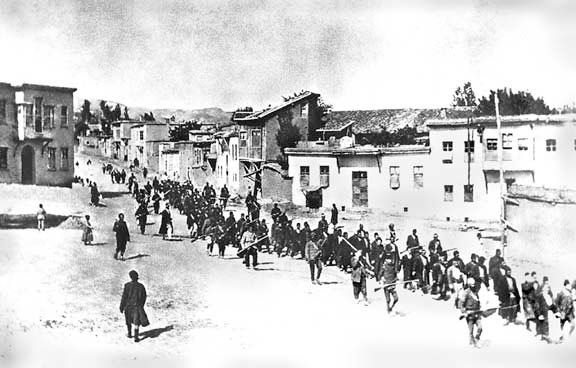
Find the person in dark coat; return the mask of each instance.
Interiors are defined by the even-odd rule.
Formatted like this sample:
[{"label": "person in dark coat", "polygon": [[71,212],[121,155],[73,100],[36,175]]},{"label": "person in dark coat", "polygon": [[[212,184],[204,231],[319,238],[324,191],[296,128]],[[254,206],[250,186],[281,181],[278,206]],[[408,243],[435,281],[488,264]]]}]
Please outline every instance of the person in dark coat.
[{"label": "person in dark coat", "polygon": [[338,210],[335,204],[332,205],[331,214],[331,221],[330,221],[335,227],[338,223]]},{"label": "person in dark coat", "polygon": [[520,310],[520,296],[516,281],[511,275],[511,271],[509,267],[504,267],[505,275],[501,279],[496,292],[497,292],[500,302],[500,313],[507,323],[504,324],[515,323],[517,316],[517,314]]},{"label": "person in dark coat", "polygon": [[536,323],[534,311],[535,296],[536,290],[534,290],[534,280],[528,271],[525,274],[525,280],[521,286],[522,298],[522,302],[524,313],[526,329],[531,332],[530,326],[530,322]]},{"label": "person in dark coat", "polygon": [[504,259],[501,255],[501,250],[497,248],[495,255],[489,259],[489,263],[488,268],[489,275],[495,285],[496,284],[498,279],[502,276],[500,270],[501,265],[504,263]]},{"label": "person in dark coat", "polygon": [[278,207],[278,203],[274,203],[273,207],[271,211],[271,217],[273,221],[274,221],[279,218],[279,217],[282,213],[282,210]]},{"label": "person in dark coat", "polygon": [[159,231],[159,235],[160,233],[163,237],[165,240],[168,233],[168,226],[170,226],[172,232],[173,232],[171,212],[170,211],[170,207],[167,203],[165,208],[161,213],[161,225]]},{"label": "person in dark coat", "polygon": [[137,218],[141,234],[144,234],[145,232],[146,225],[147,221],[147,217],[149,213],[148,210],[147,202],[146,201],[142,201],[139,206],[135,213],[135,217]]},{"label": "person in dark coat", "polygon": [[100,193],[98,190],[97,185],[94,181],[91,186],[91,204],[94,206],[98,206]]},{"label": "person in dark coat", "polygon": [[[114,255],[114,259],[124,260],[124,255],[126,248],[126,243],[130,241],[130,235],[127,226],[126,222],[124,220],[124,213],[119,213],[118,217],[113,226],[113,230],[116,234],[116,250]],[[117,256],[120,255],[120,257]]]},{"label": "person in dark coat", "polygon": [[418,230],[414,229],[412,230],[412,234],[407,237],[407,239],[406,243],[407,249],[416,248],[417,248],[420,246],[419,239],[417,235],[417,231]]},{"label": "person in dark coat", "polygon": [[156,189],[152,197],[154,213],[157,214],[159,213],[160,203],[161,198]]},{"label": "person in dark coat", "polygon": [[[134,337],[134,342],[139,342],[139,326],[146,327],[150,324],[144,308],[147,296],[145,286],[138,282],[138,273],[132,269],[129,273],[131,281],[125,284],[120,305],[120,312],[125,314],[125,320],[128,332],[126,337],[130,338]],[[134,330],[134,334],[132,334],[132,326]]]},{"label": "person in dark coat", "polygon": [[228,200],[230,196],[229,190],[228,189],[225,184],[224,185],[221,189],[220,194],[220,201],[222,209],[225,209],[227,205]]},{"label": "person in dark coat", "polygon": [[546,290],[544,286],[540,286],[538,282],[534,281],[533,285],[535,290],[535,295],[534,312],[536,319],[536,335],[540,336],[541,340],[551,343],[549,336],[549,323],[548,316],[549,306],[547,300]]}]

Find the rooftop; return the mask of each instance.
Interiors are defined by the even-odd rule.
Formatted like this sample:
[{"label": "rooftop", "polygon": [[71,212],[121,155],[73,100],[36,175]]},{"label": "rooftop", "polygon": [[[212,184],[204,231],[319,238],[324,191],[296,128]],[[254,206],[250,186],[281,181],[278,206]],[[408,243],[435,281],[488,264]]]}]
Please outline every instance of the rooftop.
[{"label": "rooftop", "polygon": [[[576,114],[560,114],[546,115],[527,114],[521,115],[501,116],[501,123],[504,125],[519,125],[532,123],[545,124],[549,124],[571,122],[576,122]],[[465,126],[469,123],[466,118],[440,119],[436,118],[434,119],[430,119],[425,123],[430,127],[452,127]],[[487,126],[496,126],[496,116],[482,116],[480,117],[474,117],[472,121],[473,124],[481,124]]]},{"label": "rooftop", "polygon": [[270,116],[275,114],[285,108],[301,101],[311,98],[315,98],[320,95],[309,91],[306,91],[294,97],[289,98],[281,104],[271,108],[261,111],[254,112],[249,114],[250,115],[244,116],[246,112],[239,112],[242,117],[234,117],[234,121],[239,122],[247,122],[256,121]]},{"label": "rooftop", "polygon": [[341,156],[364,155],[387,155],[410,154],[427,154],[430,152],[430,148],[422,145],[405,145],[390,147],[380,147],[369,145],[364,145],[349,147],[340,147],[337,145],[331,145],[326,142],[325,144],[320,144],[320,142],[307,142],[310,144],[304,144],[294,148],[288,148],[284,151],[289,155],[322,155]]}]

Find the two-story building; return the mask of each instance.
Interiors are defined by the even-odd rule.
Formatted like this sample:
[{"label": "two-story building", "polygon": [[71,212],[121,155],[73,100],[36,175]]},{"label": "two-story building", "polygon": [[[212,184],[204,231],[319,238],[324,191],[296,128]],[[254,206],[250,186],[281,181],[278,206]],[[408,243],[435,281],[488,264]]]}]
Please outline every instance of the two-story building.
[{"label": "two-story building", "polygon": [[0,182],[62,186],[71,186],[74,175],[74,127],[72,122],[73,108],[73,94],[76,88],[59,87],[31,84],[23,84],[19,86],[13,86],[7,83],[0,83]]},{"label": "two-story building", "polygon": [[136,166],[145,167],[151,171],[157,172],[159,168],[159,147],[161,143],[166,141],[169,135],[169,125],[164,123],[159,123],[149,122],[132,125],[130,128],[130,159]]},{"label": "two-story building", "polygon": [[276,139],[277,134],[280,128],[280,121],[286,121],[299,129],[302,141],[314,140],[317,135],[316,131],[321,125],[321,117],[318,110],[318,94],[310,92],[304,92],[291,98],[287,98],[282,104],[257,112],[239,111],[233,114],[232,121],[238,125],[239,158],[241,165],[239,190],[245,194],[250,187],[255,194],[261,193],[262,197],[277,200],[291,200],[291,180],[284,176],[278,163],[279,157],[282,153]]},{"label": "two-story building", "polygon": [[495,117],[478,117],[470,119],[435,119],[427,121],[431,151],[430,164],[434,172],[431,199],[433,204],[460,218],[499,218],[501,206],[498,146],[502,145],[502,165],[505,188],[512,184],[558,188],[576,188],[576,174],[571,168],[572,159],[576,157],[576,115],[519,115],[519,116],[501,116],[501,138],[498,134]]},{"label": "two-story building", "polygon": [[127,161],[131,160],[130,155],[131,127],[143,123],[137,120],[121,120],[113,122],[111,125],[112,129],[111,147],[110,154],[111,158]]},{"label": "two-story building", "polygon": [[240,182],[240,169],[238,133],[231,131],[227,131],[223,132],[215,133],[215,142],[212,146],[212,151],[215,151],[216,161],[214,177],[215,176],[214,184],[217,188],[221,188],[226,185],[231,195],[239,194]]},{"label": "two-story building", "polygon": [[181,181],[188,181],[197,187],[202,186],[207,182],[212,184],[215,179],[213,175],[216,158],[209,159],[211,147],[214,143],[213,133],[203,130],[191,130],[189,133],[189,140],[176,142],[174,147],[178,150],[179,156],[178,160],[179,164],[179,175]]}]

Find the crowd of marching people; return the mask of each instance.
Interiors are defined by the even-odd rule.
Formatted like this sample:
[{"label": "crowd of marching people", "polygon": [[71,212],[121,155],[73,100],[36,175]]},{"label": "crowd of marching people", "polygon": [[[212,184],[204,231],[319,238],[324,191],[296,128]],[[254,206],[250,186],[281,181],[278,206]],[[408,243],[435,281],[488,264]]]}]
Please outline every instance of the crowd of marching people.
[{"label": "crowd of marching people", "polygon": [[[388,313],[392,312],[398,302],[397,287],[434,296],[439,300],[451,300],[468,324],[470,344],[476,345],[482,334],[481,320],[497,311],[506,324],[516,324],[520,311],[524,313],[526,328],[531,331],[534,325],[536,336],[548,342],[552,342],[549,336],[549,315],[558,317],[562,332],[561,341],[574,330],[574,301],[576,297],[576,282],[565,281],[563,289],[554,296],[547,276],[540,281],[534,272],[526,274],[524,282],[519,287],[499,249],[487,262],[486,257],[472,253],[469,261],[465,262],[456,248],[445,248],[437,233],[426,245],[421,243],[417,230],[413,229],[403,246],[397,236],[394,224],[389,224],[386,234],[370,234],[361,224],[352,232],[345,231],[339,222],[337,205],[332,206],[329,221],[323,213],[315,225],[306,221],[296,222],[275,202],[270,212],[270,224],[261,215],[261,206],[250,190],[244,201],[247,210],[237,218],[233,211],[226,211],[230,194],[225,185],[218,191],[207,182],[201,189],[188,182],[184,183],[155,177],[151,180],[143,175],[143,186],[132,172],[126,181],[126,172],[103,164],[103,172],[111,175],[113,182],[126,184],[137,205],[135,215],[142,235],[146,232],[147,219],[151,211],[162,219],[157,233],[165,240],[183,240],[175,235],[171,208],[186,217],[187,234],[193,243],[198,239],[206,239],[206,253],[213,256],[216,247],[217,257],[224,258],[229,247],[234,249],[234,256],[241,258],[246,268],[258,267],[258,252],[265,252],[280,257],[300,258],[307,263],[312,284],[321,285],[323,268],[332,265],[351,276],[354,300],[369,305],[367,280],[373,278],[378,285],[373,292],[383,290]],[[123,259],[126,243],[130,239],[123,213],[114,224],[117,242],[116,259]],[[486,300],[497,300],[497,304],[487,309]],[[96,183],[92,183],[92,192],[96,187]]]}]

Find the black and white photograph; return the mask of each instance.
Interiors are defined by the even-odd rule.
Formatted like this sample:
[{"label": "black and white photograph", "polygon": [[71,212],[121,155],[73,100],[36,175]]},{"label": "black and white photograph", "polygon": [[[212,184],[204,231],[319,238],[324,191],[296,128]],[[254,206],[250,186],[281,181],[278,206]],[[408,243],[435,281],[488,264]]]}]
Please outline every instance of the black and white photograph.
[{"label": "black and white photograph", "polygon": [[0,0],[0,367],[160,367],[285,368],[308,367],[529,368],[576,367],[576,2],[569,0]]}]

